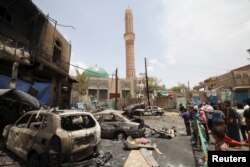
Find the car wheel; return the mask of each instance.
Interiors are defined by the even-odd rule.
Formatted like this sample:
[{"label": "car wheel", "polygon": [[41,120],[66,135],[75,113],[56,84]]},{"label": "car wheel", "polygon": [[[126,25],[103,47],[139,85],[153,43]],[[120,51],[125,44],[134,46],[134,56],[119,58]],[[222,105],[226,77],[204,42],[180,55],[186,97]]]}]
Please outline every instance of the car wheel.
[{"label": "car wheel", "polygon": [[117,140],[120,141],[125,139],[126,137],[125,133],[123,132],[117,132],[116,137]]},{"label": "car wheel", "polygon": [[38,154],[36,153],[32,153],[29,158],[28,161],[28,165],[26,166],[31,167],[40,167],[43,165],[40,164],[40,160]]}]

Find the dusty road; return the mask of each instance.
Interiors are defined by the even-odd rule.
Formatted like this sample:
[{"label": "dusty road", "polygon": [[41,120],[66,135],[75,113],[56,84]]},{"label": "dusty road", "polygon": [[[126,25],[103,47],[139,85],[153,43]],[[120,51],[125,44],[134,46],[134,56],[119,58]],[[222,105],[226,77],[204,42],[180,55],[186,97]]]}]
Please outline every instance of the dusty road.
[{"label": "dusty road", "polygon": [[[161,167],[191,167],[198,166],[197,164],[200,152],[195,152],[192,147],[191,136],[187,136],[185,131],[185,127],[182,119],[177,113],[173,112],[169,112],[164,116],[144,116],[145,123],[151,127],[156,129],[160,129],[164,127],[170,128],[174,125],[177,129],[177,136],[172,139],[167,139],[157,138],[152,136],[147,138],[151,139],[154,143],[156,143],[159,149],[163,154],[161,155],[154,151],[153,150],[153,155],[155,159]],[[122,167],[124,164],[130,152],[130,151],[123,150],[123,143],[111,140],[102,139],[100,147],[100,152],[108,152],[112,153],[113,157],[105,166],[118,167]],[[3,164],[10,164],[6,166],[25,166],[25,163],[24,163],[14,155],[10,153],[6,154],[5,152],[0,153],[0,166],[3,166]],[[149,132],[149,130],[146,131]]]},{"label": "dusty road", "polygon": [[[177,113],[173,112],[169,112],[164,116],[144,116],[145,123],[151,127],[156,129],[160,129],[163,127],[170,128],[175,125],[177,129],[177,136],[172,139],[166,139],[151,137],[147,137],[150,139],[155,143],[156,143],[159,149],[163,154],[161,155],[154,151],[153,150],[153,155],[155,159],[161,167],[193,167],[199,165],[196,163],[191,142],[191,136],[187,136],[185,131],[185,127],[182,119]],[[113,159],[106,165],[115,167],[118,166],[122,167],[124,164],[130,152],[131,151],[123,151],[123,143],[119,143],[109,140],[102,140],[101,147],[101,151],[110,151],[113,155]]]}]

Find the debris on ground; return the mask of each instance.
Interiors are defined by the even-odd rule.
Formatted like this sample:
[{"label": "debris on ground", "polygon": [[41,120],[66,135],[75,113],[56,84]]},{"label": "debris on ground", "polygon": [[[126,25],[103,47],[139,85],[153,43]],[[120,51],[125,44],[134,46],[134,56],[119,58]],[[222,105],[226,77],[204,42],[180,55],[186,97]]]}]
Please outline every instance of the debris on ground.
[{"label": "debris on ground", "polygon": [[113,157],[111,153],[109,152],[105,152],[107,153],[101,154],[97,157],[95,161],[96,163],[96,167],[102,166],[106,164],[104,163],[106,163]]},{"label": "debris on ground", "polygon": [[171,139],[175,137],[176,135],[176,128],[174,126],[170,129],[166,128],[162,128],[161,130],[153,129],[155,128],[147,127],[148,128],[152,130],[150,132],[152,136],[155,136],[160,138],[164,138]]},{"label": "debris on ground", "polygon": [[152,143],[152,141],[146,138],[138,138],[134,139],[129,136],[125,142],[124,140],[124,149],[131,150],[137,150],[143,148],[147,149],[156,150],[156,151],[158,154],[162,154],[162,152],[158,149],[156,144],[154,143]]}]

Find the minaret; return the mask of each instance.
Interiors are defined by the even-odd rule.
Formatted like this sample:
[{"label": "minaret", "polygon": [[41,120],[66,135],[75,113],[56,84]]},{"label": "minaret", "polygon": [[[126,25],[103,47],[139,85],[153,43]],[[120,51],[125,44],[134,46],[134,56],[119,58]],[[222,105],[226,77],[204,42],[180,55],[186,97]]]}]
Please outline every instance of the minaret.
[{"label": "minaret", "polygon": [[126,48],[126,77],[127,79],[131,79],[135,78],[135,70],[134,53],[134,45],[135,35],[133,31],[133,16],[132,11],[129,7],[125,12],[125,32],[124,36]]}]

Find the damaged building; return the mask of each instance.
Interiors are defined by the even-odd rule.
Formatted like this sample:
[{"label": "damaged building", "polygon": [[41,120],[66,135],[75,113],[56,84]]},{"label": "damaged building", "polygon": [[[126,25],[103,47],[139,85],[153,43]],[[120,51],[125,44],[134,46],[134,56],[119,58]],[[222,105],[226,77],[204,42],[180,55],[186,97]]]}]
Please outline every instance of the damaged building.
[{"label": "damaged building", "polygon": [[71,45],[56,28],[57,22],[44,14],[31,0],[1,0],[0,5],[0,81],[0,89],[16,88],[29,93],[36,97],[40,102],[41,104],[53,106],[68,106],[70,101],[70,94],[73,80],[69,77],[69,70],[71,54]]},{"label": "damaged building", "polygon": [[205,94],[206,98],[211,102],[216,104],[218,100],[219,101],[223,101],[228,100],[232,102],[243,103],[246,99],[250,97],[250,78],[249,80],[250,72],[250,65],[246,65],[232,70],[231,71],[221,75],[215,77],[211,77],[207,79],[200,83],[200,85],[194,87],[194,91],[195,91],[197,95],[200,91],[201,90],[206,93]]}]

